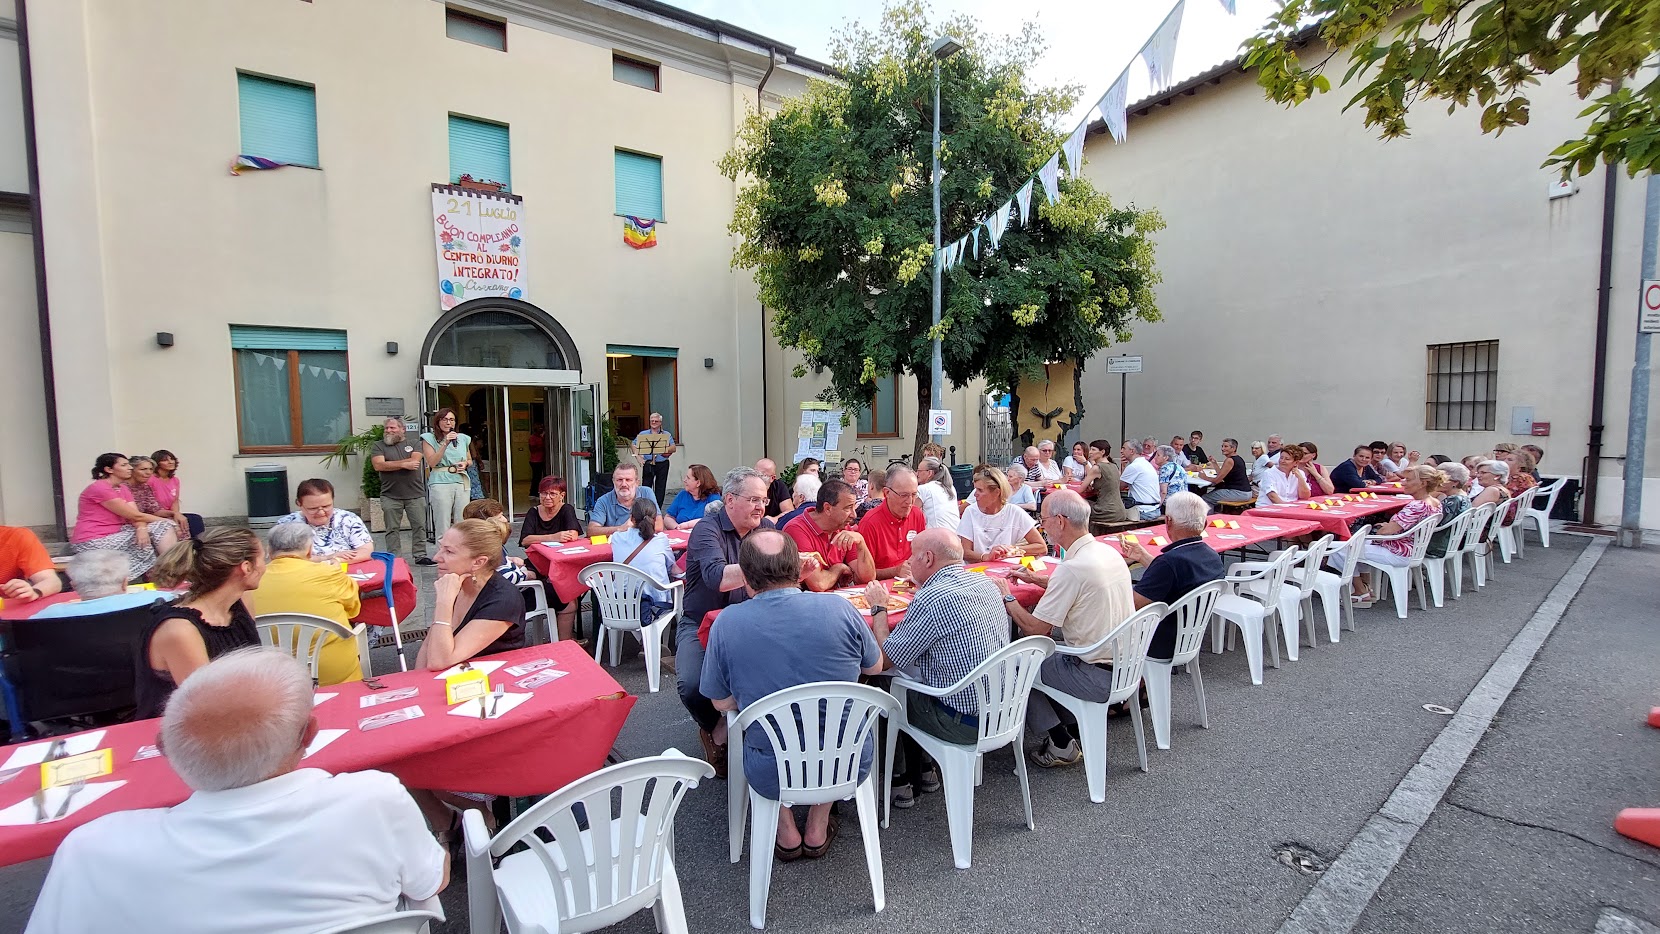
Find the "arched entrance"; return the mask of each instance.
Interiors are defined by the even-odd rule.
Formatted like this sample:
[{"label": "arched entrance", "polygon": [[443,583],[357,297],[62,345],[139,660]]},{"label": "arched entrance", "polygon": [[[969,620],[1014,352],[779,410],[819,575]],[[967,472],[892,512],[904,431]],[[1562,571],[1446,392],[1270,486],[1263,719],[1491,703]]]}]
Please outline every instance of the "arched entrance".
[{"label": "arched entrance", "polygon": [[597,418],[597,386],[584,382],[579,351],[562,324],[534,304],[505,298],[482,298],[462,303],[441,316],[429,331],[422,346],[420,383],[423,413],[429,426],[431,413],[445,407],[456,409],[461,430],[472,437],[484,495],[500,500],[513,515],[521,514],[535,502],[534,485],[545,475],[564,476],[573,494],[589,482],[590,453],[600,435]]}]

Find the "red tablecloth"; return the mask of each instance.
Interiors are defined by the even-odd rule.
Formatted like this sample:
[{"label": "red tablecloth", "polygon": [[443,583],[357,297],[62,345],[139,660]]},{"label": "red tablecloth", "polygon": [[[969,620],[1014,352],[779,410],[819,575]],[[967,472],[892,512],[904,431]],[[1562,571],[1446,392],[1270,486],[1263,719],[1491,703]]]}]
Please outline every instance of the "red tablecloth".
[{"label": "red tablecloth", "polygon": [[[1369,516],[1393,513],[1412,500],[1405,493],[1392,496],[1380,495],[1374,498],[1362,498],[1357,494],[1338,494],[1333,496],[1313,498],[1292,503],[1250,508],[1244,515],[1273,520],[1280,519],[1294,519],[1311,521],[1317,524],[1322,532],[1330,532],[1340,540],[1350,539],[1350,525],[1354,520]],[[1321,509],[1311,508],[1314,503],[1326,507]]]},{"label": "red tablecloth", "polygon": [[[586,537],[564,544],[539,543],[527,547],[526,554],[540,577],[550,585],[559,599],[568,603],[576,599],[589,589],[580,580],[581,571],[594,564],[615,560],[610,544],[596,544]],[[677,529],[663,533],[676,553],[684,552],[689,542],[690,530]]]},{"label": "red tablecloth", "polygon": [[[408,619],[418,606],[418,591],[414,583],[411,571],[404,559],[395,557],[393,564],[393,596],[400,621]],[[359,614],[353,621],[373,626],[391,626],[391,620],[389,610],[384,595],[364,598]],[[370,574],[369,578],[357,581],[360,594],[382,590],[384,584],[385,568],[380,560],[371,560],[350,565],[348,571],[355,575]]]},{"label": "red tablecloth", "polygon": [[1404,489],[1403,485],[1399,482],[1393,482],[1384,484],[1364,486],[1351,491],[1351,493],[1358,492],[1374,493],[1391,495],[1403,493]]},{"label": "red tablecloth", "polygon": [[[515,664],[547,656],[571,674],[531,691],[535,696],[499,719],[483,720],[447,715],[443,684],[428,670],[378,676],[390,688],[418,686],[419,697],[361,709],[357,698],[372,692],[360,681],[322,689],[339,694],[315,707],[321,729],[348,729],[347,733],[301,763],[335,773],[379,769],[396,775],[409,787],[521,796],[550,793],[602,766],[635,700],[572,641],[523,648],[491,658]],[[125,785],[64,819],[37,825],[0,827],[0,866],[48,856],[75,826],[114,811],[173,806],[188,797],[189,790],[161,757],[132,761],[140,746],[156,743],[159,720],[149,720],[109,727],[101,744],[113,749],[115,773],[98,781],[127,781]],[[424,717],[364,733],[357,728],[358,721],[372,714],[415,704],[422,706]],[[37,769],[0,784],[0,810],[31,797],[39,786]],[[497,679],[513,692],[524,692],[508,677]],[[12,746],[0,750],[0,763],[11,755]]]},{"label": "red tablecloth", "polygon": [[[1202,534],[1205,542],[1218,553],[1241,549],[1266,542],[1307,534],[1317,528],[1318,524],[1301,517],[1294,519],[1254,518],[1247,514],[1242,516],[1212,516]],[[1124,536],[1132,536],[1151,556],[1156,557],[1162,552],[1162,546],[1153,544],[1153,538],[1170,539],[1167,525],[1161,524],[1112,535],[1099,536],[1098,540],[1107,543],[1122,552]],[[1214,526],[1218,522],[1237,522],[1238,528]]]},{"label": "red tablecloth", "polygon": [[13,620],[28,619],[51,605],[74,601],[78,599],[77,595],[70,590],[62,593],[32,601],[25,602],[13,599],[6,599],[0,609],[0,619]]}]

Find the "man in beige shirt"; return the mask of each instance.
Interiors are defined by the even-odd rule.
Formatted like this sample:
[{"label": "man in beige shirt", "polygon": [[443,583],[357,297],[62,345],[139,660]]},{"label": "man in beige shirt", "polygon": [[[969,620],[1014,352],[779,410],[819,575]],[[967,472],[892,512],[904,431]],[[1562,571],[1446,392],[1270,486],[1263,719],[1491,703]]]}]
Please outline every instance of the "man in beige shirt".
[{"label": "man in beige shirt", "polygon": [[[1087,646],[1098,642],[1136,610],[1129,569],[1117,551],[1089,536],[1089,505],[1079,494],[1066,489],[1047,496],[1042,505],[1042,529],[1062,551],[1063,559],[1050,575],[1043,576],[1021,567],[1010,576],[1045,588],[1044,595],[1030,613],[1016,602],[1006,579],[992,578],[1004,596],[1007,611],[1024,635],[1051,635],[1070,646]],[[1106,702],[1112,688],[1111,643],[1086,655],[1056,654],[1044,661],[1041,671],[1045,685],[1091,702]],[[1032,754],[1032,762],[1047,768],[1079,762],[1078,726],[1065,710],[1034,689],[1027,707],[1027,730],[1048,733],[1042,748]]]}]

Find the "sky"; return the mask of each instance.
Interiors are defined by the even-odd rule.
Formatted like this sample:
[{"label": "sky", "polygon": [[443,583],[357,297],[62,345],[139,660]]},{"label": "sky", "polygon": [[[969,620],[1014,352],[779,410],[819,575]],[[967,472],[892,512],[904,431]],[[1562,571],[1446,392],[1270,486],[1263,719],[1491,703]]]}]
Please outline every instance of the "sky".
[{"label": "sky", "polygon": [[[932,0],[932,14],[939,20],[961,12],[974,16],[989,33],[1015,34],[1027,19],[1036,20],[1048,44],[1048,49],[1033,76],[1046,85],[1077,84],[1083,87],[1078,105],[1063,133],[1084,118],[1169,12],[1176,0]],[[885,0],[670,0],[680,7],[748,29],[797,48],[799,54],[828,62],[830,39],[849,19],[872,25],[879,20]],[[1241,41],[1256,31],[1278,6],[1271,0],[1237,0],[1237,15],[1229,16],[1219,0],[1186,0],[1175,64],[1178,81],[1207,70],[1237,55]],[[1145,68],[1139,64],[1132,71],[1128,99],[1135,102],[1150,92]]]}]

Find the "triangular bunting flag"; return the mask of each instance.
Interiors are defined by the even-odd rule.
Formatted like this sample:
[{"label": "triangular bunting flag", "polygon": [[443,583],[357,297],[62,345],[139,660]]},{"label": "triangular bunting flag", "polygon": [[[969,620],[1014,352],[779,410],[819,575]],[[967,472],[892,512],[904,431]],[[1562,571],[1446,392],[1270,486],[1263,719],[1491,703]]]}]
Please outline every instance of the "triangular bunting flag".
[{"label": "triangular bunting flag", "polygon": [[972,232],[973,254],[974,258],[978,259],[980,254],[980,233],[981,229],[978,223]]},{"label": "triangular bunting flag", "polygon": [[1075,179],[1082,176],[1082,151],[1088,123],[1087,119],[1079,124],[1063,146],[1063,152],[1067,161],[1070,177]]},{"label": "triangular bunting flag", "polygon": [[1058,178],[1060,153],[1057,152],[1039,171],[1039,178],[1049,203],[1053,204],[1058,202]]},{"label": "triangular bunting flag", "polygon": [[1126,114],[1128,83],[1128,70],[1125,71],[1099,101],[1097,107],[1101,117],[1115,142],[1123,142],[1127,134],[1127,121]]},{"label": "triangular bunting flag", "polygon": [[986,225],[991,244],[991,249],[995,250],[1000,244],[1002,238],[1007,229],[1012,208],[1012,202],[1005,202],[1002,206],[992,213],[987,219]]},{"label": "triangular bunting flag", "polygon": [[1236,4],[1235,0],[1220,0],[1221,3],[1225,11],[1230,15],[1236,15]]},{"label": "triangular bunting flag", "polygon": [[1018,204],[1018,215],[1022,227],[1027,226],[1033,183],[1029,178],[1016,194],[1016,200]]},{"label": "triangular bunting flag", "polygon": [[1172,84],[1174,76],[1173,68],[1178,36],[1186,0],[1179,0],[1142,49],[1142,56],[1149,73],[1150,82],[1155,93],[1165,90]]},{"label": "triangular bunting flag", "polygon": [[968,235],[965,235],[958,240],[955,246],[954,259],[954,264],[960,264],[967,252],[969,239]]}]

